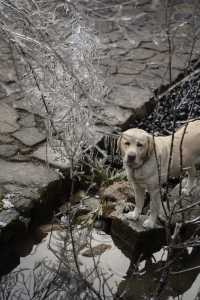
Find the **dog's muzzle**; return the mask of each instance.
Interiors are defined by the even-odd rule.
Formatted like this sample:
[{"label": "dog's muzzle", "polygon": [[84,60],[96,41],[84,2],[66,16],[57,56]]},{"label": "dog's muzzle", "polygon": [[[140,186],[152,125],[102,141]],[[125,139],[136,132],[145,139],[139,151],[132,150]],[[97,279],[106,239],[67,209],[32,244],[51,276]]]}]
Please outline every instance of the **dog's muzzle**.
[{"label": "dog's muzzle", "polygon": [[133,163],[136,159],[136,154],[134,152],[130,152],[129,154],[128,152],[127,159],[127,163]]}]

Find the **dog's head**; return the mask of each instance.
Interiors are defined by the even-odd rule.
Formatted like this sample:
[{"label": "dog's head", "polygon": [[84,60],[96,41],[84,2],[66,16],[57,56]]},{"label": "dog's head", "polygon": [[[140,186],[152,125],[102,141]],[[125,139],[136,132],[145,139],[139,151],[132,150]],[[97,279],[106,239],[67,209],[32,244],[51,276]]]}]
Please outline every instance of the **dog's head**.
[{"label": "dog's head", "polygon": [[146,160],[150,157],[153,152],[153,137],[145,131],[141,129],[133,128],[135,129],[129,129],[126,131],[122,133],[118,140],[118,148],[122,154],[124,165],[134,169],[138,168],[143,165]]}]

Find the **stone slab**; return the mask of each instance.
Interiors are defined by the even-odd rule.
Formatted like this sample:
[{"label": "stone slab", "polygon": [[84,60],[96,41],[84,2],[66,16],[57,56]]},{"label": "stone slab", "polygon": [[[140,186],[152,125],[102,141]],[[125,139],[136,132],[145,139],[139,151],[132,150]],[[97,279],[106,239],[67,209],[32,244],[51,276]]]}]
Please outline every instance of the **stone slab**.
[{"label": "stone slab", "polygon": [[[122,108],[114,104],[112,104],[108,103],[104,108],[103,116],[104,122],[104,126],[105,124],[110,127],[106,130],[103,128],[102,127],[103,131],[101,132],[107,132],[111,133],[111,128],[112,128],[126,124],[133,114],[133,113],[131,110]],[[98,120],[95,124],[99,124]],[[103,121],[101,124],[103,125]],[[98,131],[98,128],[97,129]]]},{"label": "stone slab", "polygon": [[19,149],[19,147],[15,145],[3,144],[1,145],[0,146],[0,156],[2,156],[6,158],[10,157],[16,154]]},{"label": "stone slab", "polygon": [[35,103],[30,103],[32,102],[28,100],[30,99],[22,98],[14,103],[13,107],[17,109],[24,110],[28,112],[36,114],[42,117],[48,116],[47,115],[45,111],[44,106],[42,106],[41,101],[40,103],[36,97],[36,99]]},{"label": "stone slab", "polygon": [[19,120],[20,125],[24,126],[25,127],[34,127],[36,124],[35,120],[34,115],[31,114]]},{"label": "stone slab", "polygon": [[27,146],[33,146],[45,140],[46,139],[46,135],[45,134],[40,132],[37,128],[33,127],[29,127],[31,128],[24,128],[20,130],[13,134],[12,135],[19,140],[24,144]]},{"label": "stone slab", "polygon": [[118,107],[126,108],[130,109],[134,111],[139,109],[143,107],[144,105],[145,104],[150,101],[150,99],[152,96],[152,92],[149,90],[142,89],[137,87],[122,87],[118,88],[115,88],[111,94],[109,96],[113,101],[114,104],[120,106]]},{"label": "stone slab", "polygon": [[35,188],[24,187],[12,184],[6,184],[5,186],[4,184],[4,189],[5,189],[7,193],[16,194],[24,195],[22,196],[28,198],[35,200],[39,199],[40,197],[39,189]]},{"label": "stone slab", "polygon": [[[62,169],[66,169],[70,168],[70,161],[65,157],[59,151],[55,151],[49,144],[45,143],[44,143],[35,151],[30,156],[41,160],[55,167],[61,168]],[[62,147],[61,151],[64,151],[65,154],[65,151]]]},{"label": "stone slab", "polygon": [[19,124],[17,123],[18,115],[16,111],[10,106],[4,103],[1,103],[0,106],[0,133],[9,133],[14,132],[19,129]]},{"label": "stone slab", "polygon": [[19,162],[21,163],[14,162],[10,162],[2,160],[0,160],[0,184],[4,184],[9,183],[23,185],[21,186],[35,187],[44,188],[49,184],[59,179],[59,175],[56,172],[41,165],[34,165],[33,163]]},{"label": "stone slab", "polygon": [[5,144],[9,144],[13,142],[14,138],[10,136],[2,134],[0,134],[0,143]]},{"label": "stone slab", "polygon": [[155,52],[149,49],[139,48],[141,49],[134,49],[130,51],[127,57],[129,57],[131,59],[141,61],[149,59],[154,56],[155,56]]}]

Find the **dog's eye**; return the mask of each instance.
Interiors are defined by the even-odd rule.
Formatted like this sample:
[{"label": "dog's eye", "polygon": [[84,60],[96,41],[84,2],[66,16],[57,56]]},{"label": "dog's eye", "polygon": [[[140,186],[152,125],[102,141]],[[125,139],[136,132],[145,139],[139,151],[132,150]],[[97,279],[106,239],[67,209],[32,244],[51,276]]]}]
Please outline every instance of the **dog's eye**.
[{"label": "dog's eye", "polygon": [[125,141],[124,143],[127,147],[128,145],[129,147],[130,143],[129,141]]},{"label": "dog's eye", "polygon": [[139,142],[137,143],[137,147],[143,147],[143,144]]}]

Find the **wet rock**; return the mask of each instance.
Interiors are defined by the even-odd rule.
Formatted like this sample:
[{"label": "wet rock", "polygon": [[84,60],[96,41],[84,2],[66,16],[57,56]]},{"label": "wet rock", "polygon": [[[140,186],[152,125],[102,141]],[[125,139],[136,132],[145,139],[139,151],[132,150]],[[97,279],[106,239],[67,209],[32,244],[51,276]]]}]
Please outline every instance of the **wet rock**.
[{"label": "wet rock", "polygon": [[18,116],[17,112],[10,106],[4,103],[1,103],[0,106],[0,133],[10,133],[15,131],[19,129],[19,126],[17,122]]},{"label": "wet rock", "polygon": [[52,170],[45,167],[41,165],[37,165],[37,166],[32,163],[28,163],[24,162],[20,163],[3,161],[4,160],[0,160],[0,184],[12,183],[27,186],[32,186],[45,187],[52,182],[57,181],[59,178],[58,174],[56,173]]},{"label": "wet rock", "polygon": [[[158,283],[162,277],[163,272],[163,268],[166,268],[167,263],[163,256],[164,252],[164,249],[157,253],[154,257],[154,259],[148,257],[142,264],[142,271],[138,277],[138,272],[133,272],[135,271],[134,266],[130,264],[129,268],[125,277],[118,285],[118,290],[115,296],[118,299],[122,298],[125,299],[133,299],[142,300],[147,298],[150,296],[152,299],[156,297],[156,293],[158,288]],[[198,289],[199,283],[199,271],[198,267],[200,263],[200,258],[199,251],[198,247],[195,247],[189,251],[185,249],[185,251],[180,251],[174,254],[176,258],[173,262],[171,271],[168,278],[167,284],[167,288],[163,289],[161,299],[176,299],[178,296],[183,298],[189,294],[188,299],[192,298],[195,300],[200,300],[200,294],[194,298],[190,297],[190,293],[194,293],[196,295]],[[187,272],[182,272],[183,270],[187,270]]]},{"label": "wet rock", "polygon": [[[59,151],[57,151],[51,147],[51,145],[44,143],[35,151],[31,154],[31,157],[39,159],[55,167],[57,167],[63,169],[69,169],[70,167],[70,162],[66,157],[66,156],[64,148],[63,146]],[[62,153],[60,152],[61,151],[62,151]]]},{"label": "wet rock", "polygon": [[128,257],[132,259],[132,264],[136,263],[139,258],[149,256],[154,252],[160,250],[162,246],[166,243],[165,229],[161,226],[157,225],[155,229],[147,229],[142,226],[143,223],[148,216],[141,216],[138,221],[133,221],[127,220],[126,215],[121,213],[119,210],[116,214],[112,216],[111,231],[111,235],[114,242],[119,249]]},{"label": "wet rock", "polygon": [[6,158],[10,157],[16,154],[19,149],[19,147],[15,145],[11,145],[5,144],[4,145],[0,145],[0,156],[2,156]]},{"label": "wet rock", "polygon": [[29,127],[31,128],[24,128],[20,130],[13,134],[12,135],[19,140],[24,144],[28,146],[33,146],[45,140],[46,139],[46,135],[45,134],[40,132],[37,128],[33,127]]}]

